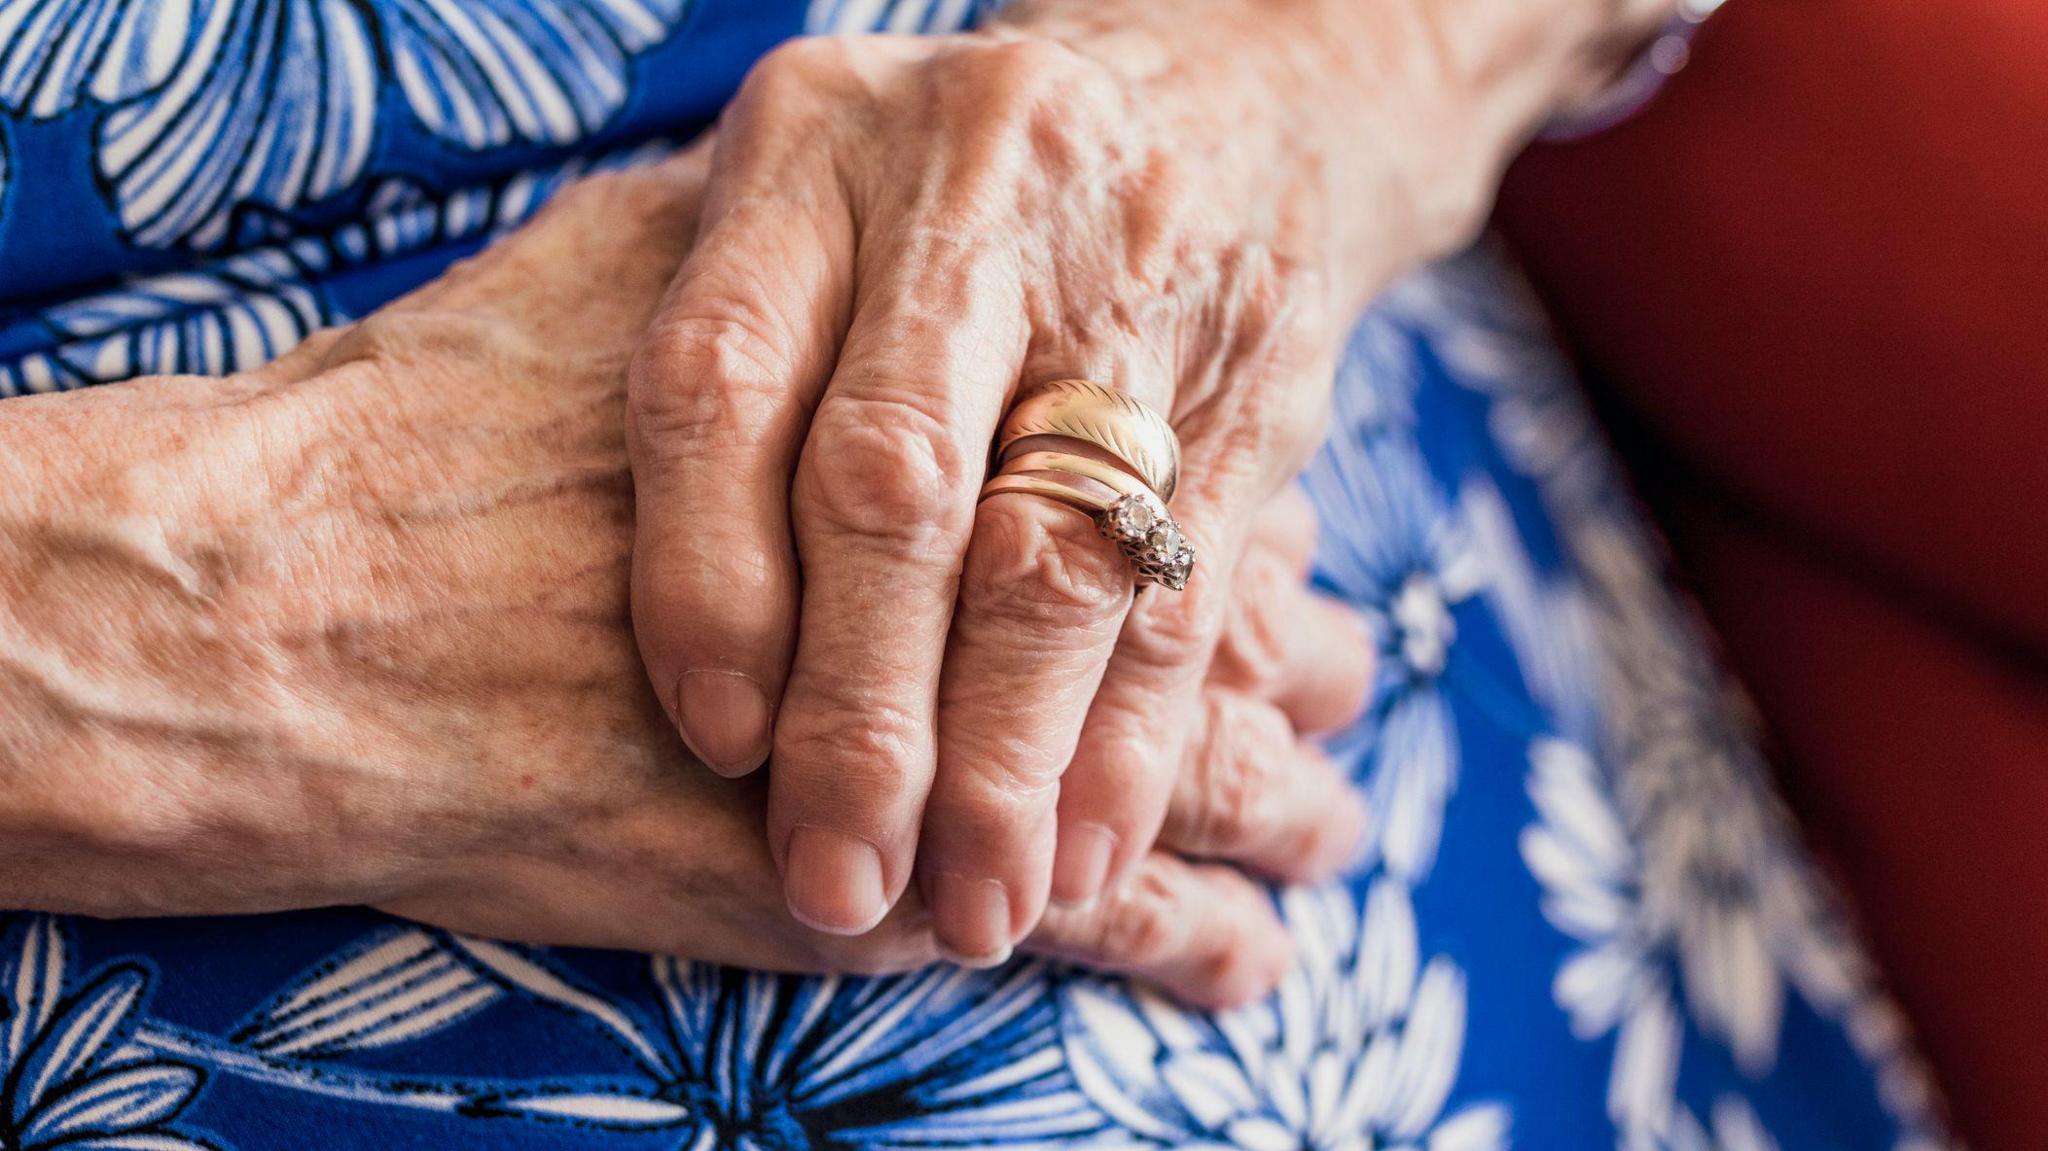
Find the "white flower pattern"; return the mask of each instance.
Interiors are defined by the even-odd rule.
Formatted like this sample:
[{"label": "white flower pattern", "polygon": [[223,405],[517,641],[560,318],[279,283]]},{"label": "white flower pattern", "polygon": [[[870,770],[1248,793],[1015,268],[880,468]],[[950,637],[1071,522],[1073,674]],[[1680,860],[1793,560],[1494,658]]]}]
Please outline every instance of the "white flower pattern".
[{"label": "white flower pattern", "polygon": [[[1546,580],[1513,563],[1491,574],[1506,576],[1510,593],[1492,600],[1535,692],[1549,705],[1556,732],[1531,741],[1529,790],[1539,818],[1522,836],[1522,855],[1545,889],[1544,914],[1581,945],[1559,970],[1554,994],[1582,1039],[1616,1035],[1608,1108],[1623,1132],[1666,1132],[1680,1111],[1675,1098],[1680,1052],[1688,1030],[1724,1044],[1745,1074],[1760,1079],[1776,1064],[1787,997],[1795,992],[1830,1018],[1883,1020],[1853,1044],[1881,1078],[1883,1098],[1908,1132],[1939,1141],[1931,1091],[1897,1017],[1839,908],[1805,857],[1790,819],[1772,794],[1744,702],[1715,664],[1701,625],[1669,587],[1657,538],[1644,526],[1549,332],[1530,306],[1500,306],[1527,296],[1511,268],[1485,247],[1392,291],[1382,310],[1456,370],[1459,383],[1494,398],[1490,423],[1505,458],[1537,482],[1568,561],[1564,573]],[[1584,653],[1586,674],[1555,675],[1559,651]],[[1513,549],[1495,516],[1494,554]]]},{"label": "white flower pattern", "polygon": [[1359,531],[1332,534],[1325,542],[1318,566],[1336,590],[1368,611],[1380,655],[1371,721],[1334,743],[1332,751],[1356,764],[1376,814],[1371,833],[1372,855],[1397,875],[1416,880],[1428,874],[1436,857],[1445,806],[1456,787],[1460,755],[1456,720],[1443,683],[1458,637],[1457,609],[1481,589],[1483,573],[1469,532],[1446,500],[1412,436],[1381,424],[1381,394],[1374,388],[1340,390],[1333,400],[1333,418],[1345,450],[1321,452],[1304,478],[1307,490],[1324,516],[1364,526]]},{"label": "white flower pattern", "polygon": [[1781,1151],[1778,1142],[1772,1138],[1752,1108],[1738,1097],[1725,1096],[1714,1102],[1708,1123],[1704,1123],[1690,1111],[1681,1111],[1667,1130],[1654,1134],[1639,1134],[1625,1138],[1620,1151]]},{"label": "white flower pattern", "polygon": [[[1611,1116],[1621,1151],[1777,1151],[1743,1099],[1745,1084],[1782,1073],[1780,1020],[1792,993],[1838,1020],[1898,1122],[1897,1151],[1939,1151],[1945,1139],[1907,1034],[1772,803],[1701,646],[1647,561],[1649,536],[1629,534],[1626,501],[1589,482],[1584,519],[1553,517],[1568,565],[1536,561],[1504,478],[1468,468],[1452,483],[1437,478],[1420,434],[1435,397],[1393,383],[1337,407],[1344,422],[1309,486],[1336,519],[1320,578],[1376,614],[1387,673],[1373,720],[1346,740],[1383,812],[1372,873],[1346,884],[1282,897],[1301,966],[1269,1002],[1218,1017],[1186,1012],[1119,981],[1018,965],[993,974],[935,970],[895,980],[804,980],[652,960],[636,988],[588,980],[572,963],[543,952],[405,927],[372,933],[277,992],[221,1035],[153,1019],[136,1024],[121,1059],[205,1069],[211,1084],[244,1081],[339,1106],[550,1131],[664,1134],[683,1147],[1179,1146],[1274,1151],[1494,1151],[1530,1137],[1512,1095],[1466,1085],[1469,1044],[1518,1044],[1535,1021],[1477,1023],[1465,964],[1433,946],[1426,961],[1420,896],[1471,879],[1468,862],[1437,868],[1446,823],[1467,726],[1450,699],[1483,675],[1465,647],[1495,630],[1517,656],[1542,724],[1530,742],[1522,855],[1539,885],[1543,917],[1573,945],[1552,983],[1563,1037],[1611,1044],[1603,1083],[1586,1102]],[[513,1020],[549,1017],[602,1037],[623,1063],[581,1075],[484,1076],[454,1067],[395,1074],[368,1065]],[[371,258],[520,215],[549,183],[464,201],[388,186],[375,224],[335,234],[299,264]],[[1679,1066],[1697,1040],[1723,1043],[1742,1069],[1702,1099],[1681,1094]],[[60,314],[75,351],[127,336],[119,297]],[[1529,435],[1503,457],[1545,459],[1579,477],[1611,474],[1584,446],[1566,451]],[[1381,348],[1435,355],[1430,328],[1397,309],[1382,319]],[[248,307],[261,293],[220,292],[220,307]],[[1572,427],[1550,400],[1542,426]],[[1489,761],[1485,803],[1503,802]],[[202,1102],[184,1093],[177,1119]],[[1702,810],[1731,817],[1702,828]]]},{"label": "white flower pattern", "polygon": [[1062,993],[1068,1055],[1081,1088],[1136,1141],[1160,1147],[1253,1151],[1362,1151],[1426,1147],[1434,1151],[1495,1151],[1508,1145],[1509,1115],[1497,1104],[1477,1103],[1444,1114],[1458,1071],[1466,1030],[1464,976],[1455,964],[1441,955],[1421,963],[1414,915],[1404,885],[1388,877],[1370,886],[1363,911],[1346,886],[1287,894],[1282,906],[1302,963],[1268,1003],[1214,1017],[1191,1014],[1151,992],[1120,985],[1070,984]]},{"label": "white flower pattern", "polygon": [[670,149],[658,141],[592,159],[577,157],[553,167],[524,172],[498,184],[473,186],[437,198],[401,180],[384,180],[372,193],[362,218],[317,237],[305,237],[222,257],[201,271],[163,273],[46,309],[33,320],[43,334],[41,351],[0,362],[0,397],[67,389],[158,374],[223,374],[260,365],[286,352],[314,330],[350,319],[322,283],[352,268],[398,260],[501,233],[528,218],[556,188],[584,174],[648,160]]},{"label": "white flower pattern", "polygon": [[176,1121],[200,1088],[205,1076],[198,1068],[152,1056],[128,1042],[140,1018],[149,980],[142,968],[129,964],[110,965],[76,987],[71,980],[66,931],[53,919],[38,916],[21,918],[0,939],[0,1006],[0,1132],[0,1146],[12,1151],[54,1151],[58,1148],[98,1151],[207,1151],[209,1144],[178,1129]]},{"label": "white flower pattern", "polygon": [[140,245],[211,250],[285,238],[293,232],[275,218],[348,191],[363,178],[376,143],[380,94],[392,88],[429,134],[470,151],[512,144],[563,145],[597,132],[623,103],[630,88],[630,58],[666,37],[685,15],[687,0],[102,0],[8,0],[0,5],[0,106],[33,119],[50,119],[87,102],[107,108],[96,128],[94,162],[126,234]]},{"label": "white flower pattern", "polygon": [[[1747,1094],[1756,1084],[1803,1081],[1784,1022],[1796,1002],[1818,1013],[1866,1064],[1901,1151],[1944,1151],[1938,1104],[1903,1022],[1799,848],[1699,629],[1665,584],[1658,552],[1525,286],[1487,249],[1398,283],[1356,328],[1338,373],[1334,437],[1306,481],[1330,523],[1318,578],[1372,615],[1382,659],[1371,717],[1334,747],[1355,768],[1377,811],[1369,857],[1350,881],[1279,897],[1300,964],[1269,1001],[1220,1016],[1189,1012],[1117,979],[1020,963],[989,974],[935,969],[888,980],[808,979],[512,946],[393,923],[364,927],[278,986],[229,953],[146,945],[162,934],[28,915],[0,919],[0,1150],[183,1151],[232,1146],[205,1117],[232,1121],[256,1097],[314,1123],[338,1114],[420,1133],[416,1145],[500,1139],[539,1147],[612,1145],[639,1137],[674,1148],[1184,1147],[1264,1151],[1550,1151],[1545,1118],[1591,1107],[1611,1119],[1618,1151],[1782,1151]],[[715,39],[770,17],[810,32],[944,32],[998,5],[979,0],[117,0],[0,0],[0,213],[9,208],[19,130],[77,122],[115,234],[178,269],[0,319],[0,397],[166,372],[224,372],[256,365],[377,298],[516,222],[578,172],[662,148],[542,164],[543,150],[590,141],[653,82],[635,62],[704,11]],[[454,184],[391,166],[384,149],[399,126],[457,157],[509,149],[518,162]],[[1523,1101],[1498,1055],[1570,1063],[1566,1049],[1595,1051],[1582,1096]],[[1547,998],[1513,1002],[1489,947],[1543,948],[1564,949]],[[1527,932],[1463,915],[1461,891],[1532,890]],[[1485,843],[1447,821],[1453,811],[1490,813],[1519,827]],[[73,935],[112,945],[112,959],[83,970]],[[1527,701],[1498,681],[1490,652],[1506,649]],[[258,1005],[227,1025],[202,1021],[239,995]],[[1692,1058],[1702,1044],[1726,1051],[1727,1074]],[[538,1070],[506,1053],[539,1035]],[[1498,726],[1527,756],[1501,756]]]}]

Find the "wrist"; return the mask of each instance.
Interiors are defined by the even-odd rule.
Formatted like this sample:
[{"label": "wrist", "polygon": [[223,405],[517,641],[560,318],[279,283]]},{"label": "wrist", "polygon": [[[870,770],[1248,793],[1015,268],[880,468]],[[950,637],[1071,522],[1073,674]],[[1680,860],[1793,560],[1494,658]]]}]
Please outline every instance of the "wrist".
[{"label": "wrist", "polygon": [[1006,24],[1065,43],[1124,76],[1177,127],[1176,146],[1198,151],[1221,139],[1238,149],[1245,185],[1238,193],[1248,214],[1281,198],[1318,223],[1332,282],[1343,306],[1360,307],[1390,276],[1466,242],[1485,218],[1501,168],[1556,109],[1597,89],[1670,10],[1673,0],[1539,0],[1506,6],[1491,0],[1215,0],[1177,5],[1141,0],[1023,0],[1005,12]]},{"label": "wrist", "polygon": [[292,432],[235,381],[178,380],[11,401],[0,407],[0,457],[29,461],[28,483],[10,484],[0,498],[0,864],[0,905],[119,915],[255,910],[338,901],[353,896],[343,855],[323,844],[333,822],[291,721],[301,708],[282,637],[249,607],[244,585],[273,558],[251,532],[252,511],[277,494],[270,465]]}]

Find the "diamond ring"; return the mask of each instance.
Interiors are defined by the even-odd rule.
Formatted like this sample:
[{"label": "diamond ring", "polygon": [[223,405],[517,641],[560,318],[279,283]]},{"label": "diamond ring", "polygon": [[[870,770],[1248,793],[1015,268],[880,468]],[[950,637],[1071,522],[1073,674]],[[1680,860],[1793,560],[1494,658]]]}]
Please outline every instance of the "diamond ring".
[{"label": "diamond ring", "polygon": [[1132,562],[1140,584],[1155,583],[1176,591],[1184,590],[1193,572],[1196,553],[1174,520],[1151,502],[1137,495],[1124,495],[1097,516],[1097,522],[1104,535],[1116,542],[1122,552]]},{"label": "diamond ring", "polygon": [[[1061,380],[1032,392],[1013,409],[998,438],[999,473],[982,488],[981,499],[1012,491],[1046,497],[1086,512],[1132,566],[1140,587],[1156,584],[1178,591],[1186,587],[1195,566],[1195,550],[1165,507],[1177,479],[1179,448],[1177,438],[1161,416],[1137,401],[1096,383]],[[1064,439],[1079,451],[1047,450],[1041,445]]]}]

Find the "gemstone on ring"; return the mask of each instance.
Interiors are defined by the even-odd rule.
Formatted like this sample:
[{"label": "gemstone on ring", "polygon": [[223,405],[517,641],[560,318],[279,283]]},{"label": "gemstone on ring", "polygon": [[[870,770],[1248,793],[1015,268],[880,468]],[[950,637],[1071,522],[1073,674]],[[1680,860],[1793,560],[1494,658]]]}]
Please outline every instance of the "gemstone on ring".
[{"label": "gemstone on ring", "polygon": [[1175,591],[1184,590],[1191,576],[1195,560],[1194,548],[1186,542],[1179,526],[1150,500],[1138,495],[1127,495],[1121,497],[1101,513],[1099,522],[1102,533],[1116,543],[1135,568],[1141,583],[1159,583]]}]

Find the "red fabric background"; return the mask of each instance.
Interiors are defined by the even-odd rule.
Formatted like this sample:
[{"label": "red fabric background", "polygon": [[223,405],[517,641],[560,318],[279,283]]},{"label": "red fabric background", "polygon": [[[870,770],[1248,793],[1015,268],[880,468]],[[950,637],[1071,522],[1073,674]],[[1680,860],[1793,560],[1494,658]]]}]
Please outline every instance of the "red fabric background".
[{"label": "red fabric background", "polygon": [[1963,1131],[1979,1149],[2048,1147],[2048,6],[2029,0],[1734,0],[1700,32],[1694,61],[1641,117],[1595,139],[1535,149],[1511,170],[1499,217],[1595,378],[1638,430],[1635,454],[1683,562],[1781,741],[1793,800],[1856,893],[1879,952],[1940,1069]]}]

